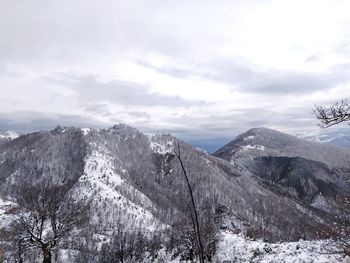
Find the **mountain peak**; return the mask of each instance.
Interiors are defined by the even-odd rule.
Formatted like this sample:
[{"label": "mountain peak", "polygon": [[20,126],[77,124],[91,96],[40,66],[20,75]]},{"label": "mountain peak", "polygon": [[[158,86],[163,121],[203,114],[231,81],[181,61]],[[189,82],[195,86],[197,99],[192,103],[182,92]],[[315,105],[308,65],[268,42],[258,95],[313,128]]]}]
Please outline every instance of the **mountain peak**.
[{"label": "mountain peak", "polygon": [[[348,150],[329,144],[309,141],[281,132],[267,128],[253,128],[238,136],[232,141],[217,151],[213,155],[224,159],[230,162],[236,162],[237,159],[250,159],[263,156],[281,156],[294,157],[298,156],[308,159],[325,163],[331,167],[348,167],[350,164],[350,153]],[[332,158],[329,156],[335,156]]]},{"label": "mountain peak", "polygon": [[250,129],[246,132],[249,133],[259,133],[269,131],[276,131],[266,127],[255,127]]},{"label": "mountain peak", "polygon": [[289,137],[293,137],[293,136],[286,133],[284,133],[280,131],[265,127],[256,127],[250,129],[246,132],[238,136],[237,137],[237,138],[242,136],[251,135],[259,135],[263,137],[278,136]]}]

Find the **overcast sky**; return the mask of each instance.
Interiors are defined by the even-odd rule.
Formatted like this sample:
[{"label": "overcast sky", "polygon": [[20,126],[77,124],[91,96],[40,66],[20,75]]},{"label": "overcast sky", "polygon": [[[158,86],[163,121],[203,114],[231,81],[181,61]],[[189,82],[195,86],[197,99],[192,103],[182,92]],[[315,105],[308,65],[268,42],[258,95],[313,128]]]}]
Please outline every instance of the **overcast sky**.
[{"label": "overcast sky", "polygon": [[350,1],[294,0],[288,1],[210,0],[83,0],[0,0],[0,129],[27,131],[52,128],[60,124],[87,127],[104,127],[123,122],[147,132],[166,131],[189,140],[198,139],[229,138],[252,127],[266,126],[291,133],[314,132],[319,129],[311,113],[314,104],[327,104],[350,95]]}]

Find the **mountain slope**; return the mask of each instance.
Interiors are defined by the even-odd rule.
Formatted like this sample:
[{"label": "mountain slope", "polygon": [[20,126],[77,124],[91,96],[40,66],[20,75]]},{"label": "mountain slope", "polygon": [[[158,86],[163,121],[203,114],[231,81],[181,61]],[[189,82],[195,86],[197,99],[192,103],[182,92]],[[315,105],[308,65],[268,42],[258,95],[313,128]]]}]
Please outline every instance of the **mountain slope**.
[{"label": "mountain slope", "polygon": [[350,163],[350,153],[347,149],[341,148],[331,144],[308,141],[280,132],[266,128],[254,128],[240,135],[234,140],[215,152],[213,155],[231,162],[237,159],[248,158],[252,158],[260,156],[277,156],[300,157],[324,163],[333,168],[346,171],[349,171]]},{"label": "mountain slope", "polygon": [[346,202],[347,198],[350,194],[350,151],[330,144],[306,141],[274,130],[263,128],[254,128],[239,136],[234,140],[213,154],[230,162],[235,168],[252,175],[258,177],[271,189],[296,201],[301,203],[305,206],[324,212],[329,216],[334,217],[341,217],[345,222],[349,222],[349,209]]},{"label": "mountain slope", "polygon": [[[188,216],[188,190],[178,161],[173,154],[174,147],[178,145],[181,149],[181,155],[193,186],[195,199],[201,218],[215,217],[219,225],[232,230],[245,232],[252,236],[265,238],[271,241],[282,240],[297,240],[301,238],[325,238],[336,234],[340,230],[333,224],[339,222],[335,215],[325,210],[312,207],[268,184],[262,177],[254,176],[249,169],[243,170],[222,159],[208,155],[167,134],[157,134],[149,137],[126,125],[116,125],[111,128],[98,130],[94,129],[58,128],[49,132],[41,132],[24,135],[0,145],[0,193],[3,198],[15,200],[18,186],[23,183],[34,185],[41,181],[45,180],[64,185],[75,193],[76,198],[90,203],[90,231],[94,234],[107,236],[119,225],[129,229],[141,229],[145,231],[154,231],[163,229],[180,219]],[[255,155],[249,155],[249,161]]]}]

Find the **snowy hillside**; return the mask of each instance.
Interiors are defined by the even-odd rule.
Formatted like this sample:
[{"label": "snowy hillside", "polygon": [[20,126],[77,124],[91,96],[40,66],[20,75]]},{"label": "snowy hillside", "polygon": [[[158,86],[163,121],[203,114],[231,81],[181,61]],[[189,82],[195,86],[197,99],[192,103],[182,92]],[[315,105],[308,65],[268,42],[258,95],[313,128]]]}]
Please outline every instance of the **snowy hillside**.
[{"label": "snowy hillside", "polygon": [[[165,254],[166,262],[188,256],[176,246],[177,235],[165,238],[175,225],[183,226],[189,218],[189,191],[180,165],[173,151],[180,146],[182,158],[192,186],[194,199],[198,207],[199,219],[213,229],[219,229],[266,240],[270,242],[327,239],[336,237],[350,230],[342,227],[349,219],[342,201],[349,188],[345,180],[346,171],[339,172],[350,160],[346,151],[333,146],[321,147],[317,144],[305,144],[302,140],[270,130],[251,130],[226,147],[215,157],[198,150],[168,134],[146,135],[131,127],[121,124],[105,129],[82,129],[69,127],[27,134],[11,140],[5,140],[0,146],[0,195],[2,199],[0,218],[7,218],[8,200],[15,200],[20,197],[20,191],[23,187],[35,189],[44,182],[63,188],[75,198],[88,206],[88,224],[83,228],[74,230],[79,237],[77,244],[61,246],[62,257],[71,257],[78,262],[78,255],[89,257],[90,261],[79,259],[83,262],[97,262],[99,255],[111,241],[115,234],[120,231],[135,241],[135,234],[155,240],[161,239],[160,244],[136,245],[152,250],[144,253],[155,262],[155,254]],[[242,236],[227,237],[225,231],[220,237],[216,256],[219,262],[234,259],[232,253],[222,248],[232,239],[242,245]],[[293,242],[279,248],[294,252]],[[261,246],[261,242],[245,241],[247,246]],[[242,257],[250,258],[252,251],[248,249]],[[168,248],[169,239],[175,243]],[[82,253],[81,246],[87,250]],[[340,159],[334,158],[335,152]],[[3,224],[5,230],[9,225]]]},{"label": "snowy hillside", "polygon": [[240,158],[253,158],[259,156],[277,156],[300,157],[324,163],[333,168],[348,169],[350,166],[350,151],[346,149],[338,147],[332,144],[308,141],[290,135],[266,128],[254,128],[236,137],[237,138],[213,154],[228,161],[233,161]]},{"label": "snowy hillside", "polygon": [[[110,153],[107,148],[103,145],[90,142],[88,146],[89,152],[85,160],[84,174],[80,177],[79,182],[76,186],[76,191],[80,198],[92,201],[91,205],[91,209],[95,211],[91,220],[91,224],[96,226],[100,232],[105,232],[112,231],[117,223],[122,224],[125,228],[130,229],[141,227],[146,228],[152,233],[157,227],[164,228],[161,222],[153,216],[150,210],[154,205],[150,199],[137,189],[122,178],[118,173]],[[121,169],[120,171],[124,174],[128,173],[127,170]],[[133,202],[137,198],[137,203]]]},{"label": "snowy hillside", "polygon": [[327,143],[313,142],[308,141],[266,128],[254,128],[239,136],[234,140],[213,154],[228,161],[235,167],[243,172],[261,178],[264,184],[272,188],[276,191],[284,195],[297,200],[307,206],[313,207],[335,218],[342,218],[344,222],[349,222],[350,218],[348,206],[346,201],[350,193],[350,151]]}]

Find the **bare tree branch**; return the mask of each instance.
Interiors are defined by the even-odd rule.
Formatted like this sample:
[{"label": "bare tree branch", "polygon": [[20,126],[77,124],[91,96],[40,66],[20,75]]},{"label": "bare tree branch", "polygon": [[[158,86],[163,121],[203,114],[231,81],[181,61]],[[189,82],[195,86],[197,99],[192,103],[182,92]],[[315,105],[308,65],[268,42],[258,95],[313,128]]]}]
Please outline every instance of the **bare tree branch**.
[{"label": "bare tree branch", "polygon": [[320,127],[325,128],[338,124],[345,122],[350,122],[350,105],[346,99],[344,99],[339,102],[335,102],[333,105],[327,106],[323,106],[315,105],[315,110],[314,108],[313,113],[317,119],[321,121],[319,125]]},{"label": "bare tree branch", "polygon": [[77,202],[74,199],[64,186],[57,186],[44,183],[34,186],[24,185],[20,186],[17,200],[20,208],[12,225],[12,234],[14,239],[19,241],[24,245],[24,249],[28,249],[34,247],[41,249],[44,257],[44,263],[51,263],[51,254],[52,250],[58,248],[62,240],[67,237],[71,237],[72,231],[86,222],[88,205]]}]

